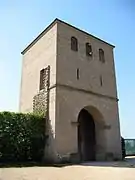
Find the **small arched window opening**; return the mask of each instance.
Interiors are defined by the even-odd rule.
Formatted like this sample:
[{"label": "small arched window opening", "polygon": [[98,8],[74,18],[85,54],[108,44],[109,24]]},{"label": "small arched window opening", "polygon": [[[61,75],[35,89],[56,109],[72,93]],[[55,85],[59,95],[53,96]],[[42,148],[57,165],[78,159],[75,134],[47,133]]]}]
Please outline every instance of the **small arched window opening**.
[{"label": "small arched window opening", "polygon": [[91,47],[90,43],[86,43],[86,55],[88,56],[92,56],[92,45]]},{"label": "small arched window opening", "polygon": [[78,51],[78,42],[77,38],[73,37],[71,37],[71,50],[76,51]]},{"label": "small arched window opening", "polygon": [[105,58],[103,49],[99,49],[99,60],[104,63],[105,62]]}]

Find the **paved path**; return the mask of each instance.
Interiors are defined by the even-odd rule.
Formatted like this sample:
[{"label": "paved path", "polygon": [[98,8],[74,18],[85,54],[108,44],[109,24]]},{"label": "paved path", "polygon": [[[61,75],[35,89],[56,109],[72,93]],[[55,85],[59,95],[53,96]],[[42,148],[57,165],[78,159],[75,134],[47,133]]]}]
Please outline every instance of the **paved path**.
[{"label": "paved path", "polygon": [[135,159],[129,159],[125,162],[106,162],[98,163],[100,162],[92,163],[87,163],[80,165],[76,166],[69,166],[60,168],[52,167],[39,167],[19,168],[1,168],[0,171],[0,180],[116,180],[135,180],[135,167]]},{"label": "paved path", "polygon": [[94,166],[101,167],[125,167],[129,168],[134,167],[135,169],[135,157],[128,157],[124,160],[126,161],[120,162],[115,161],[113,162],[94,162],[82,163],[82,165],[88,166],[92,166],[96,167]]}]

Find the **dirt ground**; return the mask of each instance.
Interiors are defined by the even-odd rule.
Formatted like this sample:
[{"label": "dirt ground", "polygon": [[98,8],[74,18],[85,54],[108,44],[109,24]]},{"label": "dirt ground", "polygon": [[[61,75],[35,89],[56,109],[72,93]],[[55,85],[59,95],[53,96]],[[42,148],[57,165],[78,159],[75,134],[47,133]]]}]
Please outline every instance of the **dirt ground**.
[{"label": "dirt ground", "polygon": [[18,168],[0,168],[0,180],[116,180],[135,180],[135,159],[134,158],[130,159],[129,159],[125,162],[105,162],[85,163],[81,165],[77,165],[61,167],[60,168],[56,167],[38,167]]}]

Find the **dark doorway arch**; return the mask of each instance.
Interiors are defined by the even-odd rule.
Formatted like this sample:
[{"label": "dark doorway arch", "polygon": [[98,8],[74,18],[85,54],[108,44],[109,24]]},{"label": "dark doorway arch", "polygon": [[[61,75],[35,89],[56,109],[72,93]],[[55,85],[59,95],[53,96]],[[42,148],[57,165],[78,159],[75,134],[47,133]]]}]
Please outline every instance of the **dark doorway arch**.
[{"label": "dark doorway arch", "polygon": [[95,151],[96,145],[96,138],[95,129],[95,125],[93,117],[86,109],[82,109],[79,114],[78,119],[78,151],[80,158],[81,161],[92,161],[96,159],[96,149]]}]

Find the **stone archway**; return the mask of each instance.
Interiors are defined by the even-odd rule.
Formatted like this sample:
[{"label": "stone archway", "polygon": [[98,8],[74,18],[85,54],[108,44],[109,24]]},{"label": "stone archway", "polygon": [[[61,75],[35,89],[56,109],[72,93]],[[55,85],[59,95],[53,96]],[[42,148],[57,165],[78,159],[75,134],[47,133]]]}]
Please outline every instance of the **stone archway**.
[{"label": "stone archway", "polygon": [[104,159],[105,149],[105,142],[104,127],[104,123],[102,114],[94,107],[90,106],[87,106],[81,110],[78,116],[78,150],[79,156],[81,161],[87,161],[102,160]]}]

